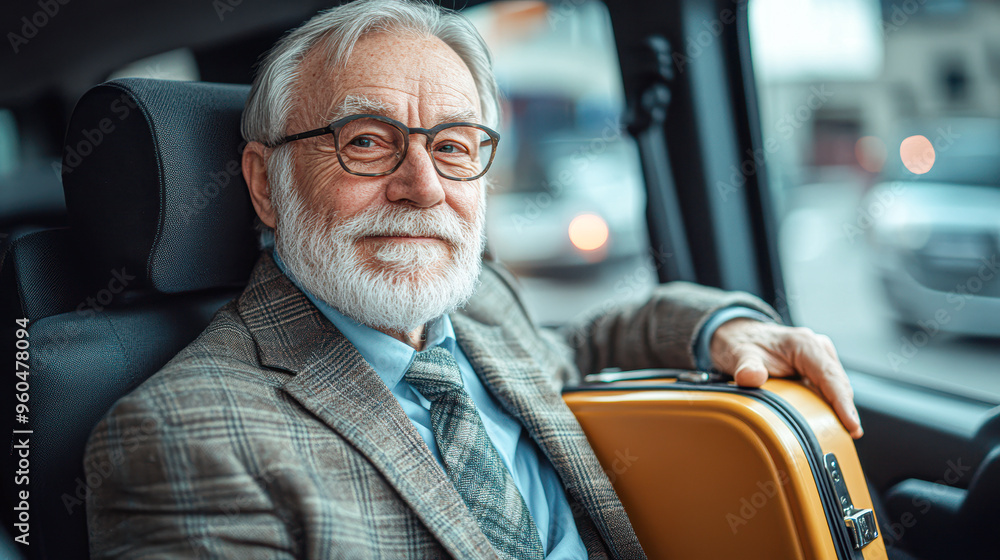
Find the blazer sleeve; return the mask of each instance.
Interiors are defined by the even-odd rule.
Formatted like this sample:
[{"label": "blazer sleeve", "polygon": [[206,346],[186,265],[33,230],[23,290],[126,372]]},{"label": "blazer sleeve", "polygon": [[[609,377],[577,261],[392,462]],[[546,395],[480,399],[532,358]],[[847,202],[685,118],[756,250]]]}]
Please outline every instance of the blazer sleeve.
[{"label": "blazer sleeve", "polygon": [[780,322],[780,317],[773,308],[759,298],[744,292],[726,291],[686,282],[671,282],[656,287],[648,299],[628,304],[608,304],[594,310],[559,330],[560,337],[573,351],[575,364],[582,375],[599,372],[606,368],[618,368],[625,370],[652,368],[695,369],[694,347],[701,328],[715,312],[728,307],[741,306],[756,310]]},{"label": "blazer sleeve", "polygon": [[86,500],[91,559],[171,559],[204,558],[293,559],[295,550],[294,539],[262,487],[264,483],[247,473],[230,449],[199,445],[197,434],[186,431],[183,425],[168,421],[154,398],[133,394],[119,401],[92,432],[86,448],[84,463],[88,491]]},{"label": "blazer sleeve", "polygon": [[628,303],[609,302],[585,312],[581,318],[557,329],[539,328],[533,322],[520,294],[520,283],[502,264],[495,261],[486,261],[509,290],[524,325],[518,331],[532,330],[544,344],[557,372],[554,381],[558,387],[579,383],[583,375],[599,372],[606,368],[619,368],[623,370],[658,368],[695,369],[694,347],[700,330],[714,313],[728,307],[743,306],[763,313],[777,322],[782,321],[777,312],[760,298],[744,292],[722,290],[686,282],[673,282],[657,286],[648,298]]}]

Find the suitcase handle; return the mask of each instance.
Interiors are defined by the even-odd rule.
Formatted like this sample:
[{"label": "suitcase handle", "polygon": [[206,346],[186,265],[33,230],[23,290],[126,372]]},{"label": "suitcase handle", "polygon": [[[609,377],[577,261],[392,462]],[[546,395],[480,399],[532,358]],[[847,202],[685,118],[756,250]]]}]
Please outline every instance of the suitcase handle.
[{"label": "suitcase handle", "polygon": [[675,379],[679,382],[697,384],[724,383],[732,380],[731,376],[719,373],[690,370],[662,368],[664,369],[649,369],[626,371],[604,371],[599,373],[586,375],[582,386],[586,387],[622,381],[630,381],[654,379]]}]

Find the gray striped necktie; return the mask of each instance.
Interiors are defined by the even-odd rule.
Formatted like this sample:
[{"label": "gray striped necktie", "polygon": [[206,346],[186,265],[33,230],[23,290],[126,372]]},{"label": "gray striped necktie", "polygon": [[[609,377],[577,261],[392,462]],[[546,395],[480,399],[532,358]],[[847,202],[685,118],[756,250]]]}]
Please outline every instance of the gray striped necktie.
[{"label": "gray striped necktie", "polygon": [[515,559],[543,559],[544,555],[538,531],[529,511],[509,472],[487,434],[474,402],[464,389],[458,364],[450,352],[437,346],[418,353],[405,376],[407,381],[431,402],[430,417],[437,446],[447,474],[490,542],[501,557]]}]

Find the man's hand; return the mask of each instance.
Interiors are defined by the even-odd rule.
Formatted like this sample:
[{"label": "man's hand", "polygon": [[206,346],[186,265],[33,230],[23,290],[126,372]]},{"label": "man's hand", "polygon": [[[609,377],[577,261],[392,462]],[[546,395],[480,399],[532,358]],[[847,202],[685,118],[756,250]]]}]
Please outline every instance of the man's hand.
[{"label": "man's hand", "polygon": [[770,376],[784,377],[799,373],[816,387],[833,407],[848,432],[856,439],[863,435],[856,407],[853,402],[853,391],[830,337],[815,333],[807,328],[796,328],[744,318],[727,321],[716,330],[710,342],[710,351],[713,364],[719,371],[732,375],[739,386],[760,387]]}]

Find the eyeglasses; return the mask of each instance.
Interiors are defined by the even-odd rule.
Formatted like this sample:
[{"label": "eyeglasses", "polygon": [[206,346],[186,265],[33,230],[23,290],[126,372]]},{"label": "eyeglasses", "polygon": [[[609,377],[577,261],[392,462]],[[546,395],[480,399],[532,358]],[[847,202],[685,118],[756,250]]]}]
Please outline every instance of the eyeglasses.
[{"label": "eyeglasses", "polygon": [[481,125],[464,122],[443,123],[429,129],[408,127],[399,121],[376,115],[360,114],[342,118],[322,128],[287,136],[271,146],[276,147],[289,142],[319,136],[330,135],[339,161],[345,171],[354,175],[370,177],[389,175],[399,168],[407,155],[410,135],[421,134],[427,137],[427,149],[437,173],[448,180],[471,181],[482,177],[491,165],[500,136],[496,131]]}]

